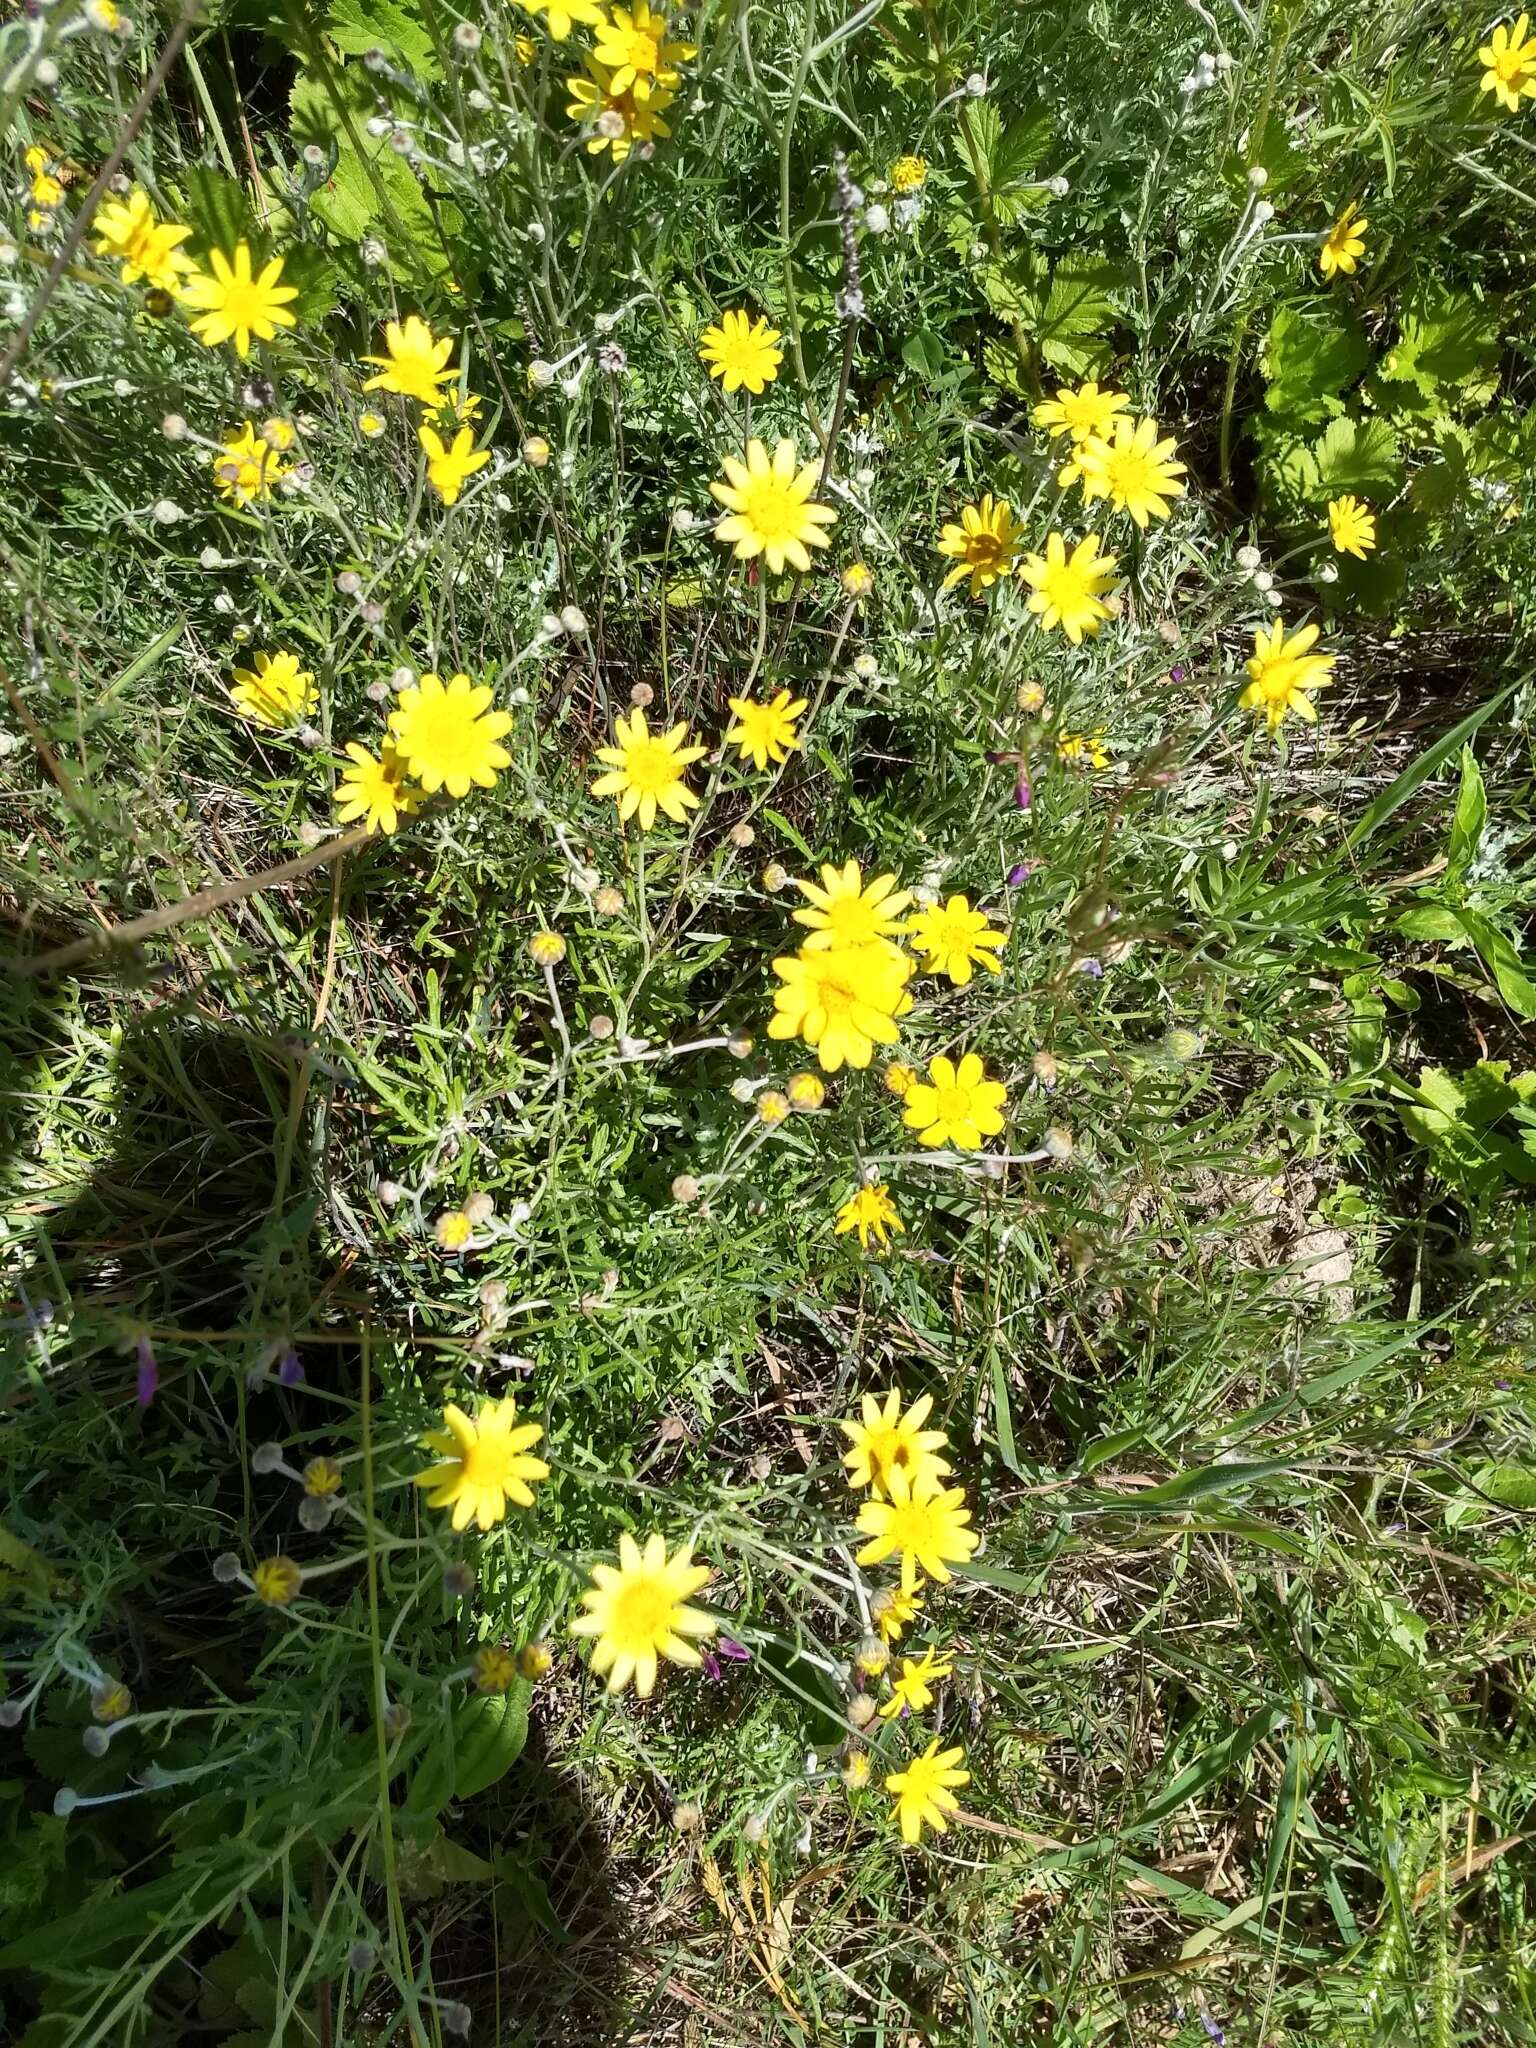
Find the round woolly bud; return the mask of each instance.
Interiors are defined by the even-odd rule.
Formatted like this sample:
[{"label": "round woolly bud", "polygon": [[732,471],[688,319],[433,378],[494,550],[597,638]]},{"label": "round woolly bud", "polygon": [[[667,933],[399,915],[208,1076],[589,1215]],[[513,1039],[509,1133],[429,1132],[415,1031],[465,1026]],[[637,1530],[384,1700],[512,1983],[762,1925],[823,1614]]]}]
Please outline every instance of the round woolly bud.
[{"label": "round woolly bud", "polygon": [[404,1191],[398,1182],[388,1179],[382,1179],[376,1183],[376,1197],[380,1204],[387,1209],[395,1207],[403,1197]]},{"label": "round woolly bud", "polygon": [[680,1174],[673,1179],[670,1190],[673,1200],[682,1205],[688,1205],[698,1200],[701,1191],[697,1179],[690,1174]]},{"label": "round woolly bud", "polygon": [[615,1027],[614,1019],[605,1013],[597,1013],[589,1019],[587,1027],[590,1036],[595,1040],[604,1041],[612,1037]]},{"label": "round woolly bud", "polygon": [[752,1034],[738,1030],[732,1032],[727,1039],[727,1049],[733,1058],[743,1059],[750,1056],[754,1048],[754,1040]]},{"label": "round woolly bud", "polygon": [[285,1462],[283,1445],[275,1442],[264,1442],[255,1448],[251,1457],[251,1468],[254,1473],[265,1474],[280,1470]]},{"label": "round woolly bud", "polygon": [[697,1832],[702,1825],[702,1811],[698,1804],[692,1801],[683,1801],[674,1807],[671,1819],[674,1830],[684,1834]]},{"label": "round woolly bud", "polygon": [[654,688],[644,681],[633,684],[629,692],[629,701],[633,706],[643,709],[649,707],[654,700]]},{"label": "round woolly bud", "polygon": [[473,1226],[480,1227],[489,1223],[495,1212],[495,1199],[488,1191],[477,1191],[470,1194],[463,1203],[463,1212]]},{"label": "round woolly bud", "polygon": [[779,1091],[770,1089],[763,1092],[757,1103],[756,1113],[759,1121],[768,1128],[776,1128],[786,1120],[791,1112],[791,1105],[787,1097]]}]

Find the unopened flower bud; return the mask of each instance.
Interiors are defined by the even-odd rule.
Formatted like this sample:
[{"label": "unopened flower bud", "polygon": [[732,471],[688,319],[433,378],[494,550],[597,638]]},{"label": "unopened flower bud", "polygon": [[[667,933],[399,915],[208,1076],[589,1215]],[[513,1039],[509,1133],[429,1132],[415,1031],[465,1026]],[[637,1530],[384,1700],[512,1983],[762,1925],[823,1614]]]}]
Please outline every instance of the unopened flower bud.
[{"label": "unopened flower bud", "polygon": [[878,1702],[870,1695],[862,1691],[852,1696],[848,1703],[847,1717],[851,1725],[859,1730],[869,1726],[878,1713]]},{"label": "unopened flower bud", "polygon": [[1054,1161],[1065,1162],[1073,1156],[1074,1142],[1070,1131],[1060,1126],[1052,1126],[1045,1131],[1041,1140],[1041,1147]]},{"label": "unopened flower bud", "polygon": [[1052,1092],[1057,1085],[1058,1073],[1058,1064],[1055,1055],[1048,1050],[1041,1049],[1034,1054],[1031,1061],[1032,1072],[1035,1079],[1046,1092]]},{"label": "unopened flower bud", "polygon": [[759,1121],[770,1129],[779,1127],[791,1113],[791,1105],[787,1097],[778,1090],[765,1090],[758,1100],[756,1113]]},{"label": "unopened flower bud", "polygon": [[654,699],[654,688],[649,684],[642,681],[633,685],[629,692],[629,701],[633,706],[643,709],[649,707]]},{"label": "unopened flower bud", "polygon": [[674,1807],[671,1819],[674,1830],[684,1834],[698,1831],[702,1824],[702,1810],[696,1802],[686,1801],[678,1804]]},{"label": "unopened flower bud", "polygon": [[605,1013],[596,1013],[589,1019],[587,1027],[590,1036],[595,1040],[604,1041],[612,1037],[615,1029],[614,1019]]},{"label": "unopened flower bud", "polygon": [[733,1058],[742,1059],[750,1056],[754,1047],[754,1039],[750,1033],[738,1030],[731,1033],[727,1040],[727,1049]]},{"label": "unopened flower bud", "polygon": [[698,1181],[690,1174],[680,1174],[673,1179],[670,1190],[673,1200],[682,1205],[688,1205],[698,1200],[701,1191]]},{"label": "unopened flower bud", "polygon": [[778,893],[786,887],[790,879],[787,871],[779,862],[770,862],[763,872],[762,881],[763,888],[771,893]]},{"label": "unopened flower bud", "polygon": [[731,827],[728,837],[732,845],[741,850],[745,850],[751,847],[755,841],[755,830],[749,823],[739,822]]}]

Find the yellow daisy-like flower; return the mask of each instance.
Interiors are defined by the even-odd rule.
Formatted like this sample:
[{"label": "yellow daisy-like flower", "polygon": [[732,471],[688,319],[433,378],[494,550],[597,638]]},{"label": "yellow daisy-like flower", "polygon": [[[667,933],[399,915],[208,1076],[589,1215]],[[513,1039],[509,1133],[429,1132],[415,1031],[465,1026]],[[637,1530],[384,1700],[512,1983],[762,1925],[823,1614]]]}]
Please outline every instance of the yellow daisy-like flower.
[{"label": "yellow daisy-like flower", "polygon": [[800,465],[795,441],[780,438],[771,459],[763,442],[753,437],[748,443],[746,463],[727,455],[721,462],[728,481],[711,483],[710,491],[729,513],[714,529],[716,541],[732,545],[736,560],[746,560],[761,554],[772,574],[782,574],[787,563],[804,574],[811,568],[809,548],[827,546],[829,537],[822,529],[836,522],[835,510],[812,499],[819,475],[815,462]]},{"label": "yellow daisy-like flower", "polygon": [[890,1234],[902,1234],[905,1227],[895,1207],[885,1183],[861,1185],[837,1211],[834,1228],[835,1236],[857,1231],[861,1250],[867,1251],[872,1238],[883,1249]]},{"label": "yellow daisy-like flower", "polygon": [[928,169],[926,162],[920,155],[904,154],[896,159],[891,169],[889,182],[893,191],[899,195],[908,194],[919,189],[926,180]]},{"label": "yellow daisy-like flower", "polygon": [[125,199],[107,199],[94,218],[95,253],[120,260],[122,281],[129,285],[142,280],[173,295],[178,293],[184,276],[194,268],[191,258],[178,246],[192,234],[191,227],[160,221],[146,191],[136,187]]},{"label": "yellow daisy-like flower", "polygon": [[597,27],[603,23],[603,10],[596,0],[520,0],[528,13],[543,16],[551,38],[556,41],[566,40],[575,24]]},{"label": "yellow daisy-like flower", "polygon": [[466,481],[490,462],[489,450],[475,451],[473,429],[467,426],[459,429],[451,444],[446,444],[432,427],[424,424],[418,428],[419,442],[427,455],[427,477],[445,505],[451,507],[458,501]]},{"label": "yellow daisy-like flower", "polygon": [[519,1675],[517,1658],[512,1652],[500,1645],[486,1645],[477,1651],[471,1662],[471,1681],[476,1691],[489,1695],[504,1695]]},{"label": "yellow daisy-like flower", "polygon": [[784,353],[776,346],[782,335],[763,318],[754,319],[745,311],[726,311],[717,325],[708,326],[701,337],[697,352],[713,378],[719,378],[727,395],[743,388],[758,396],[776,378]]},{"label": "yellow daisy-like flower", "polygon": [[812,1113],[821,1109],[826,1101],[827,1089],[819,1075],[806,1071],[801,1071],[791,1075],[786,1083],[785,1091],[793,1109],[803,1113]]},{"label": "yellow daisy-like flower", "polygon": [[1057,757],[1063,764],[1078,766],[1086,765],[1098,771],[1111,766],[1111,757],[1105,745],[1106,728],[1099,727],[1088,733],[1079,733],[1067,730],[1060,731],[1054,740]]},{"label": "yellow daisy-like flower", "polygon": [[894,1644],[922,1611],[923,1603],[920,1592],[895,1588],[882,1591],[871,1604],[872,1617],[882,1641],[888,1644]]},{"label": "yellow daisy-like flower", "polygon": [[878,940],[895,940],[906,932],[903,914],[912,903],[911,892],[896,889],[896,876],[886,872],[863,883],[859,862],[849,859],[841,870],[829,862],[820,868],[821,884],[800,880],[795,883],[812,906],[792,913],[794,920],[806,927],[811,935],[803,941],[802,951],[811,952],[839,947],[868,945]]},{"label": "yellow daisy-like flower", "polygon": [[211,460],[217,490],[233,505],[245,507],[270,494],[275,484],[290,473],[289,468],[281,463],[271,443],[258,434],[252,422],[246,420],[239,433],[226,440]]},{"label": "yellow daisy-like flower", "polygon": [[972,979],[973,965],[979,965],[994,973],[1001,972],[996,953],[1006,945],[1006,933],[992,930],[984,913],[973,908],[964,894],[954,894],[946,902],[921,909],[908,921],[907,930],[925,972],[946,974],[955,985],[966,986]]},{"label": "yellow daisy-like flower", "polygon": [[1103,598],[1113,587],[1118,557],[1100,553],[1099,535],[1089,533],[1068,555],[1062,534],[1053,531],[1048,537],[1044,555],[1032,551],[1019,565],[1019,576],[1032,588],[1027,607],[1047,630],[1059,627],[1073,646],[1080,645],[1085,635],[1094,636],[1111,613]]},{"label": "yellow daisy-like flower", "polygon": [[887,1776],[884,1787],[896,1800],[896,1813],[903,1840],[910,1845],[919,1843],[924,1825],[938,1833],[947,1830],[948,1816],[960,1810],[952,1789],[970,1783],[970,1773],[960,1767],[965,1753],[959,1745],[942,1751],[936,1736],[921,1756],[913,1759],[904,1771]]},{"label": "yellow daisy-like flower", "polygon": [[525,68],[532,66],[537,58],[538,46],[532,38],[523,34],[515,34],[512,40],[513,53],[518,64]]},{"label": "yellow daisy-like flower", "polygon": [[592,1586],[581,1596],[588,1611],[572,1623],[572,1634],[596,1638],[591,1661],[595,1673],[607,1673],[607,1692],[617,1694],[633,1681],[638,1697],[649,1698],[655,1686],[659,1658],[696,1668],[702,1660],[693,1643],[716,1633],[717,1623],[708,1615],[686,1603],[711,1579],[709,1567],[693,1563],[691,1547],[685,1545],[669,1558],[662,1534],[649,1534],[642,1549],[627,1531],[620,1535],[618,1568],[600,1562],[592,1567]]},{"label": "yellow daisy-like flower", "polygon": [[888,1497],[892,1473],[901,1472],[913,1487],[939,1486],[951,1467],[938,1453],[948,1446],[945,1431],[923,1427],[934,1406],[932,1395],[922,1395],[903,1413],[900,1392],[893,1388],[882,1398],[868,1392],[862,1396],[860,1420],[842,1420],[838,1426],[852,1446],[843,1458],[850,1487],[871,1490],[877,1497]]},{"label": "yellow daisy-like flower", "polygon": [[25,152],[23,161],[30,175],[29,190],[33,204],[47,213],[63,204],[66,190],[64,183],[56,174],[59,168],[46,149],[39,145],[33,145]]},{"label": "yellow daisy-like flower", "polygon": [[1327,509],[1331,541],[1335,551],[1350,554],[1361,560],[1376,547],[1376,521],[1371,509],[1351,494],[1329,501]]},{"label": "yellow daisy-like flower", "polygon": [[424,1443],[439,1455],[439,1461],[414,1477],[413,1483],[426,1490],[427,1504],[434,1508],[451,1507],[453,1530],[462,1531],[473,1522],[484,1532],[504,1521],[510,1503],[526,1509],[534,1505],[530,1484],[548,1477],[549,1466],[529,1452],[544,1434],[541,1424],[519,1421],[514,1398],[481,1401],[473,1419],[454,1403],[443,1406],[443,1429],[426,1433]]},{"label": "yellow daisy-like flower", "polygon": [[1530,18],[1529,13],[1523,13],[1513,25],[1500,24],[1493,29],[1489,44],[1479,47],[1478,59],[1485,68],[1480,81],[1480,89],[1493,94],[1502,106],[1511,113],[1519,111],[1521,95],[1536,96],[1536,40],[1528,37]]},{"label": "yellow daisy-like flower", "polygon": [[470,1217],[463,1209],[455,1208],[441,1212],[435,1220],[433,1228],[433,1239],[441,1250],[454,1254],[467,1247],[472,1237],[474,1226]]},{"label": "yellow daisy-like flower", "polygon": [[302,1472],[303,1490],[309,1498],[320,1499],[331,1498],[341,1491],[343,1480],[342,1467],[336,1459],[326,1456],[318,1456],[306,1462]]},{"label": "yellow daisy-like flower", "polygon": [[301,1588],[303,1575],[300,1566],[290,1557],[276,1556],[258,1563],[251,1574],[252,1590],[259,1601],[268,1606],[287,1607],[296,1598]]},{"label": "yellow daisy-like flower", "polygon": [[891,1696],[880,1706],[880,1718],[893,1719],[907,1712],[920,1712],[932,1703],[934,1684],[953,1674],[953,1665],[940,1659],[936,1650],[928,1648],[920,1659],[903,1658],[901,1672],[892,1682]]},{"label": "yellow daisy-like flower", "polygon": [[408,771],[396,748],[386,741],[377,758],[359,742],[348,742],[345,750],[351,764],[346,768],[335,792],[338,821],[346,825],[363,819],[370,831],[394,834],[402,817],[410,815],[417,807],[417,795],[408,788]]},{"label": "yellow daisy-like flower", "polygon": [[1353,275],[1365,250],[1365,232],[1370,226],[1369,219],[1359,215],[1357,202],[1350,202],[1324,238],[1319,254],[1319,268],[1324,278],[1330,281],[1338,274]]},{"label": "yellow daisy-like flower", "polygon": [[443,386],[451,385],[457,373],[449,361],[454,347],[453,337],[435,337],[426,322],[413,313],[402,322],[390,320],[385,327],[385,355],[364,356],[363,362],[378,366],[378,374],[364,381],[363,391],[381,390],[418,400],[430,415],[437,412],[448,398]]},{"label": "yellow daisy-like flower", "polygon": [[1329,682],[1336,657],[1311,652],[1321,634],[1317,624],[1309,624],[1287,638],[1284,623],[1277,618],[1269,629],[1260,628],[1255,631],[1254,652],[1246,665],[1250,681],[1238,700],[1241,707],[1263,716],[1270,732],[1276,731],[1290,712],[1310,723],[1316,723],[1317,712],[1309,694]]},{"label": "yellow daisy-like flower", "polygon": [[1159,439],[1156,420],[1146,416],[1138,420],[1119,418],[1108,436],[1091,436],[1075,453],[1074,461],[1088,502],[1104,496],[1119,510],[1127,511],[1139,529],[1145,529],[1150,518],[1167,518],[1172,501],[1186,492],[1181,478],[1186,467],[1174,457],[1176,441],[1171,437]]},{"label": "yellow daisy-like flower", "polygon": [[318,701],[314,674],[301,667],[298,655],[285,652],[272,653],[255,653],[253,669],[236,668],[231,696],[236,707],[254,722],[276,729],[285,728],[310,712]]},{"label": "yellow daisy-like flower", "polygon": [[648,100],[656,86],[675,89],[680,81],[679,65],[697,54],[693,44],[667,40],[668,25],[664,15],[651,9],[647,0],[635,0],[632,6],[613,5],[597,33],[592,54],[595,60],[611,70],[613,91],[632,92],[638,104]]},{"label": "yellow daisy-like flower", "polygon": [[123,17],[114,0],[87,0],[83,11],[92,26],[105,33],[116,33],[122,28]]},{"label": "yellow daisy-like flower", "polygon": [[490,709],[492,694],[490,687],[473,685],[466,674],[455,674],[446,686],[435,672],[423,674],[418,684],[403,691],[389,721],[396,749],[408,772],[430,795],[445,787],[450,797],[463,797],[472,785],[493,788],[498,771],[510,765],[510,753],[498,743],[513,725],[510,713]]},{"label": "yellow daisy-like flower", "polygon": [[794,724],[806,709],[808,700],[792,697],[785,688],[771,702],[764,704],[741,698],[727,699],[735,718],[725,735],[727,741],[734,741],[743,760],[751,759],[758,771],[766,770],[770,762],[781,765],[800,744]]},{"label": "yellow daisy-like flower", "polygon": [[979,503],[963,506],[959,521],[944,524],[937,546],[940,554],[956,560],[957,566],[945,576],[942,587],[948,590],[969,577],[971,598],[977,597],[1012,568],[1018,537],[1009,500],[986,494]]},{"label": "yellow daisy-like flower", "polygon": [[567,77],[566,84],[570,97],[565,111],[571,119],[595,124],[584,146],[589,155],[610,152],[615,163],[624,162],[637,144],[646,144],[672,133],[662,115],[676,97],[671,90],[658,86],[643,100],[631,92],[616,90],[609,70],[589,54],[586,74]]},{"label": "yellow daisy-like flower", "polygon": [[230,257],[217,249],[209,252],[208,270],[195,270],[180,289],[183,303],[201,312],[190,324],[192,332],[209,348],[231,339],[240,358],[248,357],[252,338],[273,341],[279,328],[294,328],[296,319],[286,306],[299,295],[297,288],[282,283],[283,258],[273,256],[258,273],[253,273],[249,246],[241,240]]},{"label": "yellow daisy-like flower", "polygon": [[595,759],[610,770],[591,785],[590,795],[616,797],[621,824],[638,815],[642,831],[654,827],[658,808],[675,823],[683,823],[688,809],[697,808],[700,800],[684,781],[686,768],[707,754],[704,745],[687,746],[688,727],[681,722],[667,731],[652,733],[642,709],[634,708],[627,719],[621,715],[615,722],[613,744],[597,749]]},{"label": "yellow daisy-like flower", "polygon": [[888,1091],[899,1099],[904,1099],[911,1087],[920,1077],[917,1070],[907,1063],[897,1061],[888,1065],[884,1071],[883,1080]]},{"label": "yellow daisy-like flower", "polygon": [[1004,1127],[1002,1108],[1006,1098],[1005,1085],[986,1079],[982,1059],[970,1052],[957,1065],[942,1054],[930,1061],[928,1082],[917,1082],[906,1092],[903,1123],[918,1133],[919,1144],[932,1147],[948,1143],[961,1150],[978,1150],[985,1137],[998,1134]]},{"label": "yellow daisy-like flower", "polygon": [[1056,479],[1063,490],[1079,479],[1076,452],[1091,438],[1108,436],[1118,416],[1130,409],[1129,396],[1109,388],[1101,390],[1096,380],[1089,380],[1077,387],[1059,387],[1055,398],[1039,402],[1032,411],[1034,424],[1045,427],[1051,440],[1064,436],[1070,440],[1072,453]]},{"label": "yellow daisy-like flower", "polygon": [[99,1724],[110,1725],[126,1717],[132,1711],[133,1701],[131,1691],[122,1681],[105,1679],[92,1692],[92,1716]]},{"label": "yellow daisy-like flower", "polygon": [[836,1073],[845,1063],[859,1069],[870,1065],[875,1043],[894,1043],[899,1035],[895,1018],[911,1005],[905,989],[913,963],[887,942],[814,951],[805,947],[797,956],[774,959],[773,968],[786,985],[775,992],[775,1013],[768,1023],[768,1036],[780,1040],[798,1036],[816,1051],[823,1071]]},{"label": "yellow daisy-like flower", "polygon": [[871,1539],[856,1553],[859,1564],[877,1563],[895,1554],[901,1559],[903,1591],[913,1592],[921,1572],[941,1584],[951,1580],[950,1564],[966,1562],[979,1545],[979,1535],[968,1526],[971,1518],[961,1486],[943,1491],[935,1481],[914,1484],[899,1467],[890,1473],[887,1496],[865,1500],[856,1518],[859,1531]]}]

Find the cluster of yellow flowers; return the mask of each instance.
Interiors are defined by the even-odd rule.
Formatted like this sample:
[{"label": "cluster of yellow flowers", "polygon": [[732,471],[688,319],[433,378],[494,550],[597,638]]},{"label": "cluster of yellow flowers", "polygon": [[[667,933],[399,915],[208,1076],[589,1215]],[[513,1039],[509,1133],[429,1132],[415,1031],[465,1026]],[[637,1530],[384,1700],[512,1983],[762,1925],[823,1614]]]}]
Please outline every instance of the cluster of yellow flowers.
[{"label": "cluster of yellow flowers", "polygon": [[[866,1644],[857,1661],[864,1675],[873,1679],[887,1670],[891,1648],[923,1610],[924,1575],[940,1586],[951,1581],[951,1565],[967,1562],[979,1544],[962,1486],[948,1486],[945,1432],[925,1427],[934,1402],[924,1394],[903,1412],[899,1390],[891,1389],[882,1397],[864,1394],[859,1418],[839,1424],[851,1447],[843,1458],[850,1487],[868,1494],[858,1510],[857,1529],[868,1539],[856,1554],[858,1564],[877,1564],[894,1557],[900,1563],[900,1583],[877,1596],[870,1613],[879,1637]],[[917,1843],[925,1826],[943,1832],[958,1804],[953,1789],[969,1782],[960,1747],[941,1750],[937,1736],[903,1770],[885,1778],[904,1841]],[[951,1675],[953,1667],[930,1645],[919,1658],[905,1657],[882,1705],[851,1718],[866,1725],[872,1710],[888,1721],[927,1709],[936,1683]]]},{"label": "cluster of yellow flowers", "polygon": [[695,46],[672,38],[667,16],[643,0],[633,0],[632,6],[601,6],[597,0],[523,0],[528,12],[542,17],[552,39],[563,43],[576,25],[593,29],[595,38],[583,72],[567,78],[567,115],[590,128],[585,147],[591,154],[610,153],[615,162],[623,162],[637,147],[644,152],[672,131],[663,116],[673,103],[681,80],[680,66],[696,54]]},{"label": "cluster of yellow flowers", "polygon": [[[1110,611],[1117,557],[1101,551],[1100,538],[1092,532],[1072,546],[1058,530],[1049,533],[1044,552],[1019,555],[1021,537],[1009,500],[988,494],[943,528],[938,551],[958,564],[945,578],[946,589],[968,578],[973,598],[1015,571],[1030,588],[1028,607],[1048,630],[1059,628],[1073,646],[1098,633]],[[1063,389],[1034,408],[1033,418],[1052,438],[1065,440],[1067,454],[1056,480],[1063,491],[1079,483],[1088,504],[1102,497],[1144,531],[1152,519],[1164,519],[1185,488],[1173,438],[1160,438],[1155,419],[1131,415],[1128,395],[1091,381]],[[1313,652],[1321,630],[1312,623],[1289,635],[1278,619],[1269,629],[1257,628],[1240,703],[1276,731],[1288,713],[1316,722],[1312,693],[1329,681],[1336,657]],[[1328,507],[1334,547],[1361,556],[1375,544],[1374,517],[1357,499],[1341,497]],[[1084,736],[1062,736],[1057,750],[1065,760],[1086,750]],[[1095,735],[1091,752],[1096,766],[1108,761]]]}]

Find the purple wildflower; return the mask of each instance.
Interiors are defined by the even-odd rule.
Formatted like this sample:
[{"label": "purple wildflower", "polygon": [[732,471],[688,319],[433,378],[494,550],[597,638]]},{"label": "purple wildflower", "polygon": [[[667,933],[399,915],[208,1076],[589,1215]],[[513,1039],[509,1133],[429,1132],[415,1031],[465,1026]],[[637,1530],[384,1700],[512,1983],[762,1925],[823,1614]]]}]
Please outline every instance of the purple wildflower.
[{"label": "purple wildflower", "polygon": [[1030,777],[1022,763],[1017,770],[1014,795],[1016,808],[1022,812],[1028,812],[1032,804],[1032,787]]},{"label": "purple wildflower", "polygon": [[1180,684],[1185,680],[1187,672],[1183,665],[1174,665],[1168,673],[1169,681],[1174,684]]},{"label": "purple wildflower", "polygon": [[718,1638],[718,1647],[720,1654],[730,1661],[744,1663],[750,1661],[751,1654],[748,1648],[734,1639],[723,1635]]},{"label": "purple wildflower", "polygon": [[283,1353],[278,1366],[278,1382],[285,1387],[293,1387],[303,1383],[306,1377],[304,1369],[296,1351],[290,1346]]},{"label": "purple wildflower", "polygon": [[1039,869],[1040,863],[1035,860],[1027,860],[1015,864],[1010,868],[1006,879],[1009,887],[1020,887]]},{"label": "purple wildflower", "polygon": [[724,1676],[719,1660],[709,1646],[702,1646],[699,1653],[701,1666],[707,1679],[713,1682],[720,1682]]},{"label": "purple wildflower", "polygon": [[136,1403],[142,1409],[147,1409],[154,1399],[158,1390],[160,1378],[158,1365],[148,1337],[142,1334],[137,1338],[135,1347],[137,1363],[136,1378]]},{"label": "purple wildflower", "polygon": [[1203,2027],[1208,2037],[1218,2048],[1222,2048],[1226,2041],[1225,2033],[1218,2023],[1202,2010],[1199,2016]]},{"label": "purple wildflower", "polygon": [[1090,957],[1083,957],[1073,962],[1073,971],[1081,974],[1085,974],[1093,978],[1102,978],[1103,972],[1103,965],[1098,959]]}]

